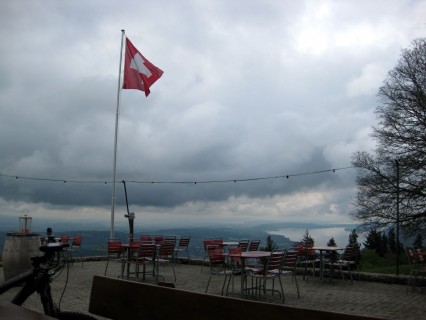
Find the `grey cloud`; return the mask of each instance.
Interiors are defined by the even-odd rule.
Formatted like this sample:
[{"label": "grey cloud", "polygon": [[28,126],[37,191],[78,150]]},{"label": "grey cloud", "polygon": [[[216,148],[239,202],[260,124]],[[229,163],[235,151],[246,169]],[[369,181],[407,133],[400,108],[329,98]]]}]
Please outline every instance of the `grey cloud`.
[{"label": "grey cloud", "polygon": [[[19,1],[3,3],[0,13],[1,39],[0,84],[0,173],[13,176],[85,181],[111,181],[120,33],[123,27],[136,47],[152,62],[165,71],[164,75],[152,88],[148,99],[141,91],[122,90],[121,97],[117,173],[117,181],[202,181],[251,178],[310,172],[350,165],[350,153],[355,148],[371,148],[371,141],[362,141],[366,129],[374,124],[373,111],[377,103],[373,90],[379,80],[370,76],[368,85],[350,96],[348,86],[363,75],[366,66],[373,65],[382,71],[391,68],[397,59],[400,49],[421,33],[420,28],[424,22],[417,14],[425,6],[420,2],[381,2],[377,5],[366,1],[344,4],[284,1],[249,2],[245,1],[181,2],[163,0],[149,3],[94,1],[86,3],[47,1]],[[339,191],[353,192],[354,174],[345,172],[246,182],[205,184],[128,184],[131,204],[169,208],[192,202],[212,203],[243,196],[253,199],[295,194],[309,190],[326,190],[336,194],[336,200],[345,208],[352,194],[342,195]],[[60,205],[109,207],[111,200],[111,185],[38,181],[0,177],[0,196],[7,201],[22,201]],[[313,26],[325,40],[312,37],[306,48],[300,49],[299,42]],[[366,44],[357,36],[364,30],[364,36],[377,40]],[[117,188],[119,205],[125,203],[120,183]],[[314,54],[315,45],[325,47],[321,54]],[[347,34],[343,45],[337,38]],[[396,16],[393,7],[400,9]],[[398,21],[402,25],[395,31]],[[322,211],[328,204],[321,204]]]}]

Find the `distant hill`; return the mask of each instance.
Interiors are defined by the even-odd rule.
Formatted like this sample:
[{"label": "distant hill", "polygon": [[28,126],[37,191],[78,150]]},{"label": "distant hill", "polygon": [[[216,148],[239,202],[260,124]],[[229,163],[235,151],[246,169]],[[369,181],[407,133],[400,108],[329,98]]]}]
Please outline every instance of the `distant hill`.
[{"label": "distant hill", "polygon": [[[204,255],[204,250],[202,240],[209,237],[216,237],[221,238],[226,241],[237,241],[241,239],[257,239],[261,240],[261,247],[265,246],[268,231],[290,228],[305,229],[310,229],[339,226],[352,230],[355,225],[351,224],[324,224],[293,222],[269,222],[260,221],[256,222],[249,222],[242,224],[219,224],[206,226],[188,227],[175,227],[171,226],[155,227],[135,228],[135,236],[137,237],[141,234],[149,234],[153,235],[157,234],[181,236],[182,235],[191,235],[190,250],[192,257],[200,257]],[[58,219],[54,222],[51,220],[37,217],[32,220],[32,231],[37,232],[44,236],[47,225],[53,228],[55,235],[60,236],[63,232],[71,235],[80,234],[84,235],[82,249],[83,255],[87,256],[106,255],[106,240],[110,237],[109,226],[104,222],[86,220],[82,221],[71,221]],[[0,252],[2,252],[5,236],[7,232],[14,232],[18,231],[18,218],[0,215]],[[271,236],[279,248],[288,248],[294,243],[288,238],[282,235],[274,235]],[[128,239],[128,228],[127,224],[116,224],[115,233],[115,237],[120,238],[124,240]]]},{"label": "distant hill", "polygon": [[[241,239],[247,239],[252,240],[256,239],[261,240],[261,247],[265,245],[268,234],[263,228],[251,227],[246,228],[238,227],[235,228],[231,227],[196,227],[192,228],[175,228],[153,229],[135,230],[136,238],[141,234],[149,234],[154,235],[158,234],[167,235],[174,235],[178,238],[183,235],[187,235],[191,236],[191,240],[189,248],[191,257],[202,257],[204,253],[203,242],[204,238],[214,237],[221,238],[225,241],[237,241]],[[106,240],[110,237],[110,232],[106,230],[91,230],[71,229],[58,232],[54,228],[54,233],[57,237],[64,233],[68,234],[72,236],[76,234],[83,234],[82,252],[84,256],[93,256],[106,255]],[[279,248],[286,248],[291,246],[293,242],[283,236],[273,234],[272,238]],[[115,232],[115,238],[119,238],[125,241],[128,239],[128,231],[120,230]],[[0,232],[0,247],[3,248],[6,232]],[[40,232],[42,236],[46,232]]]}]

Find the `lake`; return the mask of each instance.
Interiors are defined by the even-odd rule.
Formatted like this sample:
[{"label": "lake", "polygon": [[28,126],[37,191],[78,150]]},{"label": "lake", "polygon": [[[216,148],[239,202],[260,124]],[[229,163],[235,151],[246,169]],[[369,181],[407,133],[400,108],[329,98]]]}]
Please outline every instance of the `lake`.
[{"label": "lake", "polygon": [[[326,245],[333,236],[337,246],[345,246],[348,244],[349,236],[351,232],[344,227],[315,227],[317,228],[308,229],[311,236],[314,240],[316,245],[320,246],[322,245]],[[270,234],[274,235],[281,235],[286,237],[293,241],[300,241],[305,233],[306,229],[298,228],[286,228],[284,229],[273,230],[271,231],[266,231]],[[358,233],[359,237],[358,236],[357,242],[362,244],[366,240],[363,234]]]}]

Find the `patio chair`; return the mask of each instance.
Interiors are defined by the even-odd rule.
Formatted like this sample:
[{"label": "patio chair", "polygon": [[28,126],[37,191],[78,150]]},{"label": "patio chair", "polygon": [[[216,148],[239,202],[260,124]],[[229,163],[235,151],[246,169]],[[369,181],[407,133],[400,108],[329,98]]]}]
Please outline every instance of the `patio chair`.
[{"label": "patio chair", "polygon": [[163,243],[173,243],[174,247],[176,243],[176,236],[165,236],[163,240]]},{"label": "patio chair", "polygon": [[308,280],[307,274],[309,270],[311,272],[311,276],[313,280],[316,272],[316,267],[321,262],[317,258],[315,250],[313,248],[313,243],[303,242],[298,242],[293,245],[293,250],[297,251],[297,266],[303,269],[303,280]]},{"label": "patio chair", "polygon": [[69,248],[67,248],[67,252],[69,253],[69,257],[72,263],[74,262],[73,259],[73,253],[78,253],[80,257],[80,260],[83,268],[83,260],[81,251],[81,247],[83,236],[81,235],[75,235],[75,236],[73,239]]},{"label": "patio chair", "polygon": [[251,240],[249,246],[247,250],[250,251],[258,251],[260,244],[260,240]]},{"label": "patio chair", "polygon": [[240,240],[238,246],[238,247],[242,249],[242,251],[247,251],[247,249],[249,245],[250,241],[245,239],[244,240]]},{"label": "patio chair", "polygon": [[[251,240],[249,245],[247,249],[247,251],[258,251],[260,244],[260,240]],[[260,266],[261,265],[261,261],[258,260],[260,259],[247,259],[247,261],[246,265],[250,266],[252,268],[256,268]]]},{"label": "patio chair", "polygon": [[[298,255],[297,251],[293,250],[287,250],[285,254],[284,260],[282,265],[281,276],[288,276],[292,277],[292,282],[294,281],[296,285],[298,300],[300,297],[300,293],[297,280],[296,273],[296,269],[298,257]],[[284,292],[283,294],[283,302],[285,302]]]},{"label": "patio chair", "polygon": [[152,243],[154,242],[154,238],[150,235],[141,235],[139,239],[141,243]]},{"label": "patio chair", "polygon": [[334,272],[337,268],[340,272],[342,280],[348,279],[345,277],[345,272],[346,270],[352,285],[353,281],[352,270],[357,269],[357,265],[356,258],[358,249],[358,245],[347,245],[342,255],[336,261],[334,256],[330,256],[330,260],[324,263],[326,274],[330,278],[328,279],[334,278]]},{"label": "patio chair", "polygon": [[[258,272],[248,272],[246,276],[255,280],[255,284],[250,290],[254,291],[255,296],[260,296],[261,293],[266,294],[267,291],[271,291],[273,295],[277,292],[284,303],[284,293],[281,278],[282,270],[282,266],[284,259],[285,255],[285,251],[275,249],[277,250],[272,251],[268,259],[266,264],[266,268]],[[280,287],[280,291],[275,289],[275,279],[278,279]],[[271,288],[267,288],[267,280],[272,282]]]},{"label": "patio chair", "polygon": [[131,248],[128,248],[127,253],[127,259],[133,258],[137,256],[139,248],[139,245],[142,243],[139,241],[132,240],[134,241],[131,242],[132,246]]},{"label": "patio chair", "polygon": [[[242,262],[240,257],[243,251],[241,248],[237,247],[235,248],[231,248],[227,251],[230,256],[228,258],[227,265],[227,269],[232,271],[231,272],[228,279],[228,283],[226,291],[226,295],[227,295],[229,291],[229,286],[232,279],[232,293],[234,293],[234,276],[236,275],[240,275],[244,276],[244,273],[242,269]],[[241,281],[245,281],[244,277]]]},{"label": "patio chair", "polygon": [[409,278],[407,282],[407,291],[408,293],[408,288],[411,284],[412,291],[414,291],[419,277],[420,275],[422,280],[423,280],[423,278],[426,274],[426,268],[424,264],[424,260],[421,251],[417,252],[416,251],[413,247],[405,247],[406,256],[409,263],[410,269],[410,273]]},{"label": "patio chair", "polygon": [[171,264],[174,276],[174,282],[176,282],[176,275],[174,265],[174,250],[175,244],[171,242],[163,242],[160,246],[158,250],[158,252],[155,258],[155,271],[156,279],[157,283],[160,276],[164,279],[164,277],[160,275],[159,274],[159,266],[162,265]]},{"label": "patio chair", "polygon": [[[107,251],[108,249],[107,257],[107,261],[104,273],[104,277],[106,275],[108,267],[110,261],[114,261],[123,262],[124,256],[123,258],[124,248],[122,247],[122,243],[121,239],[114,239],[110,238],[112,239],[107,239]],[[123,269],[122,272],[123,274]]]},{"label": "patio chair", "polygon": [[190,260],[189,251],[189,245],[191,238],[191,236],[181,236],[178,242],[177,248],[175,248],[175,257],[176,261],[180,262],[180,258],[179,255],[181,254],[185,254],[187,258],[187,260],[188,264]]},{"label": "patio chair", "polygon": [[[61,235],[59,239],[60,243],[65,244],[69,244],[70,236],[67,234],[61,234]],[[63,252],[64,257],[68,260],[66,261],[71,261],[71,255],[70,257],[69,247],[67,248],[65,248]]]},{"label": "patio chair", "polygon": [[164,236],[162,235],[154,235],[154,240],[156,244],[162,244],[162,243],[164,240]]},{"label": "patio chair", "polygon": [[135,265],[135,274],[137,279],[139,278],[140,266],[143,266],[143,280],[145,280],[146,268],[147,265],[150,264],[153,266],[153,276],[154,274],[154,262],[156,249],[156,245],[153,243],[140,243],[137,255],[133,257],[131,257],[126,260],[127,272],[127,279],[129,279],[130,271],[130,265]]},{"label": "patio chair", "polygon": [[[213,245],[209,245],[207,249],[209,260],[210,273],[207,284],[205,292],[207,294],[210,283],[212,276],[223,276],[224,278],[221,293],[223,297],[224,291],[227,279],[228,281],[232,275],[232,270],[229,269],[226,260],[226,256],[222,253],[224,253],[223,247]],[[229,281],[228,284],[229,287]]]},{"label": "patio chair", "polygon": [[202,264],[201,268],[201,272],[203,271],[204,265],[206,261],[209,262],[209,253],[208,249],[213,246],[216,247],[222,247],[223,241],[222,239],[216,238],[205,238],[203,241],[204,255]]}]

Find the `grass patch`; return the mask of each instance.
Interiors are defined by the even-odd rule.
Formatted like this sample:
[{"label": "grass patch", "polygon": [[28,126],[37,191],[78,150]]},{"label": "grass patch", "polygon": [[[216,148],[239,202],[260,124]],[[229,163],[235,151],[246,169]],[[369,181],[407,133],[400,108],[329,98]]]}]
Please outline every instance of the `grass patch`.
[{"label": "grass patch", "polygon": [[[383,256],[379,256],[374,250],[368,249],[363,252],[360,261],[359,270],[364,272],[384,274],[391,274],[396,275],[396,257],[395,253],[388,253]],[[410,267],[404,253],[401,253],[399,259],[399,273],[402,275],[410,275]]]},{"label": "grass patch", "polygon": [[[396,266],[394,265],[392,266],[372,266],[359,268],[361,272],[375,273],[382,274],[387,274],[396,275]],[[410,273],[410,266],[408,265],[400,265],[399,268],[399,274],[402,275],[409,275]]]}]

